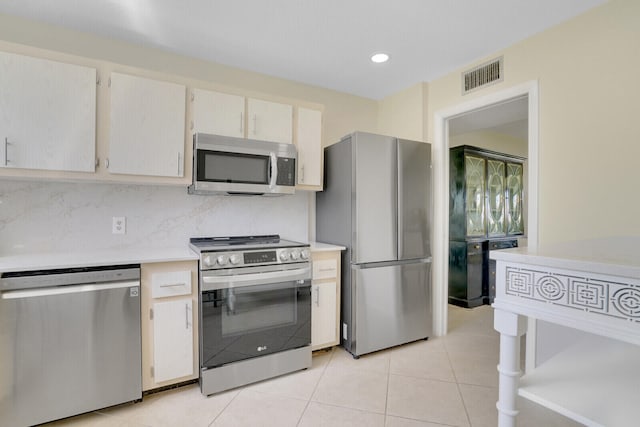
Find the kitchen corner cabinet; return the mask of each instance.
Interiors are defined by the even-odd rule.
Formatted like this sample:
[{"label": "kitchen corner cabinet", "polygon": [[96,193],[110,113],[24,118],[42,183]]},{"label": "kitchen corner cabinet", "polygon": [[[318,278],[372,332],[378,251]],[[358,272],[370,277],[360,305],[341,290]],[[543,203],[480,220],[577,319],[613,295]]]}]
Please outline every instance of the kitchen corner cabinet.
[{"label": "kitchen corner cabinet", "polygon": [[143,392],[149,390],[198,378],[198,304],[197,261],[183,261],[179,262],[141,264],[141,311]]},{"label": "kitchen corner cabinet", "polygon": [[489,260],[489,255],[492,250],[498,250],[517,246],[517,237],[524,234],[523,208],[524,204],[523,169],[524,158],[498,153],[469,146],[458,146],[450,149],[449,256],[449,303],[465,307],[473,307],[484,304],[490,304],[495,296],[495,264]]},{"label": "kitchen corner cabinet", "polygon": [[299,189],[307,189],[317,191],[322,191],[323,185],[323,179],[322,174],[323,170],[322,129],[322,112],[320,111],[301,107],[297,109],[296,134],[296,142],[298,154],[297,177],[297,184]]},{"label": "kitchen corner cabinet", "polygon": [[112,72],[110,80],[110,127],[108,169],[111,174],[124,174],[169,177],[184,177],[186,87],[182,85]]},{"label": "kitchen corner cabinet", "polygon": [[60,171],[94,172],[96,160],[96,69],[10,53],[0,52],[0,164],[0,168],[34,169]]},{"label": "kitchen corner cabinet", "polygon": [[339,322],[340,316],[340,251],[317,251],[311,250],[312,265],[312,351],[338,345],[340,340]]}]

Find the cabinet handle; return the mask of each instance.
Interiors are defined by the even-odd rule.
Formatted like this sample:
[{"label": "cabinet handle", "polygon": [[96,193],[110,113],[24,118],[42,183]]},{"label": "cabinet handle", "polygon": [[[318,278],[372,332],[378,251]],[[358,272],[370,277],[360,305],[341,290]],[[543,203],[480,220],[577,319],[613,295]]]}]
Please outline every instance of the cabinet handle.
[{"label": "cabinet handle", "polygon": [[5,166],[7,166],[9,162],[8,157],[8,145],[9,145],[8,141],[8,137],[5,137],[4,150],[4,155],[5,153],[4,160],[5,158],[4,165]]},{"label": "cabinet handle", "polygon": [[175,283],[171,284],[166,284],[160,285],[161,288],[172,287],[184,286],[186,284],[184,283]]},{"label": "cabinet handle", "polygon": [[256,135],[257,131],[257,116],[255,113],[253,116],[253,134]]},{"label": "cabinet handle", "polygon": [[180,176],[180,172],[181,168],[180,169],[181,163],[181,154],[179,151],[177,154],[177,176]]},{"label": "cabinet handle", "polygon": [[185,303],[185,321],[186,321],[185,325],[185,329],[189,330],[189,307],[188,303]]},{"label": "cabinet handle", "polygon": [[302,183],[304,183],[304,169],[305,171],[304,163],[301,167],[301,176],[302,174],[300,181]]},{"label": "cabinet handle", "polygon": [[241,135],[244,135],[244,114],[242,111],[240,114],[240,131]]},{"label": "cabinet handle", "polygon": [[316,306],[319,307],[319,286],[316,286],[316,290],[315,288],[316,294]]}]

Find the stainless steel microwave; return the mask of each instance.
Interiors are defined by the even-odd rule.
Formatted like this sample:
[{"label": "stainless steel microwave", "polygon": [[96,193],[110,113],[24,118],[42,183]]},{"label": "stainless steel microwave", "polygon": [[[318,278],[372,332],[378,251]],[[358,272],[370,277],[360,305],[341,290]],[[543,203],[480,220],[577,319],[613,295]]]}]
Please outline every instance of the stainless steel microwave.
[{"label": "stainless steel microwave", "polygon": [[188,187],[189,194],[215,194],[272,195],[293,194],[295,189],[296,149],[293,144],[279,143],[199,133],[195,133],[194,138],[193,163],[193,184]]}]

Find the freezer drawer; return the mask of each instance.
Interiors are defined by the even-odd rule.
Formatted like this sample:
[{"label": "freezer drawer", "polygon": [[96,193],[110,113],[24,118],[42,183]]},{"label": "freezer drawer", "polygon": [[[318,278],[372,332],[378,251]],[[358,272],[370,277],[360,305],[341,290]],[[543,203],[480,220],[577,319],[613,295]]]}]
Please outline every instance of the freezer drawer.
[{"label": "freezer drawer", "polygon": [[354,335],[351,339],[350,351],[356,356],[417,340],[427,338],[432,332],[430,262],[422,260],[414,263],[396,264],[365,268],[357,265],[352,266],[352,301],[353,307],[351,331]]}]

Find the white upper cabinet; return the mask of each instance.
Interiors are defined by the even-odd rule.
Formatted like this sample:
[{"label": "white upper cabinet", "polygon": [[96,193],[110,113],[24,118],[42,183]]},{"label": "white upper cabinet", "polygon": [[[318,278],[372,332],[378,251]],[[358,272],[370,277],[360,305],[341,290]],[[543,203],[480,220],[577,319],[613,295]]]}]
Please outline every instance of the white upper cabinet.
[{"label": "white upper cabinet", "polygon": [[110,84],[111,101],[110,118],[109,161],[108,168],[110,173],[174,177],[183,177],[184,171],[186,86],[118,73],[112,73]]},{"label": "white upper cabinet", "polygon": [[320,190],[322,189],[322,145],[321,141],[322,129],[322,113],[317,110],[313,110],[305,108],[298,108],[296,131],[297,139],[298,158],[297,175],[297,184],[316,187]]},{"label": "white upper cabinet", "polygon": [[96,69],[9,53],[0,52],[0,167],[68,171],[95,172],[96,129]]},{"label": "white upper cabinet", "polygon": [[198,89],[193,89],[192,94],[192,101],[193,133],[204,133],[243,138],[245,135],[245,98],[241,96],[210,91]]},{"label": "white upper cabinet", "polygon": [[293,115],[293,107],[290,105],[248,98],[248,129],[247,138],[254,139],[286,143],[292,143]]}]

